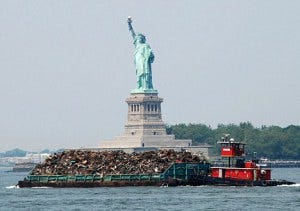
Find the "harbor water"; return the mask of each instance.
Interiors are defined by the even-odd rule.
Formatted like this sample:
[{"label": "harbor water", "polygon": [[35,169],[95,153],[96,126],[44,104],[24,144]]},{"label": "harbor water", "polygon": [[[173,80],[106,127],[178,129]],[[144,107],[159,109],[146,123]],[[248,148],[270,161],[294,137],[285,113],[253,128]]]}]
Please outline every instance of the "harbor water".
[{"label": "harbor water", "polygon": [[264,187],[223,187],[209,186],[187,187],[142,187],[98,188],[18,188],[14,186],[18,181],[23,179],[26,173],[21,173],[7,172],[11,169],[5,168],[0,168],[0,210],[300,210],[300,168],[274,168],[271,176],[275,179],[283,179],[296,182],[296,185],[288,186]]}]

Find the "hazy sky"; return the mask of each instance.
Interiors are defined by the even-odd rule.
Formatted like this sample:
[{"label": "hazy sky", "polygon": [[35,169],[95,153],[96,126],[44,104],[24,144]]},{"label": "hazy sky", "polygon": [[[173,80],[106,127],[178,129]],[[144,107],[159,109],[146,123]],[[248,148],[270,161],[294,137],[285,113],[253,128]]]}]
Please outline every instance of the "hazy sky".
[{"label": "hazy sky", "polygon": [[300,125],[300,1],[253,0],[249,1],[232,0],[180,1],[171,0],[131,1],[91,1],[85,0],[53,1],[21,1],[0,1],[0,96],[1,100],[0,115],[0,152],[17,147],[28,150],[55,149],[65,147],[96,147],[102,139],[111,139],[122,133],[127,116],[127,106],[125,100],[135,86],[135,69],[133,61],[134,48],[126,21],[128,15],[132,16],[135,31],[144,33],[156,57],[153,66],[153,81],[154,87],[164,99],[162,106],[163,118],[167,124],[186,123],[203,123],[215,127],[220,123],[237,123],[249,121],[255,126],[268,125],[277,125],[285,127],[291,124]]}]

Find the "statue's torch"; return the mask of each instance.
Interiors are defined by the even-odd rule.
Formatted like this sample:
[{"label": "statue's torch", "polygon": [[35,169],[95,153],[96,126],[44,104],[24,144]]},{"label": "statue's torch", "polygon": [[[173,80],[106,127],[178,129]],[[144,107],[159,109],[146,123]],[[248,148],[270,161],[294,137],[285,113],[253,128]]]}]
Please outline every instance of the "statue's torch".
[{"label": "statue's torch", "polygon": [[136,35],[134,31],[131,22],[132,24],[132,20],[131,16],[128,16],[127,20],[129,31],[130,31],[133,38],[135,38]]}]

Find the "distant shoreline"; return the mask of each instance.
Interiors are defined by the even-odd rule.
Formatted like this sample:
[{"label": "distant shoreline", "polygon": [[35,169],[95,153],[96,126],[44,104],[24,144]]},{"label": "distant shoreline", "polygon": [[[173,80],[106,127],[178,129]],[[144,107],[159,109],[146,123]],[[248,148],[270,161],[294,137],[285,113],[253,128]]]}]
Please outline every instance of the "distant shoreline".
[{"label": "distant shoreline", "polygon": [[291,161],[289,160],[271,160],[273,161],[269,161],[262,163],[265,164],[266,164],[272,168],[300,168],[300,160]]}]

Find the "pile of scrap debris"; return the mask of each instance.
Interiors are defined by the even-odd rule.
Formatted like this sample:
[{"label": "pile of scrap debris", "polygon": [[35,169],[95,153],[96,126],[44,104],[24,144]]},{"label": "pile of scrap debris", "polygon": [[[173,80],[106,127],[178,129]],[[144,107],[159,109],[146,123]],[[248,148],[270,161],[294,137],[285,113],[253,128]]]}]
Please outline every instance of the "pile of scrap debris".
[{"label": "pile of scrap debris", "polygon": [[181,152],[177,152],[173,150],[166,150],[152,151],[137,153],[136,152],[130,153],[126,153],[123,151],[102,151],[80,150],[71,150],[67,151],[64,151],[60,153],[55,153],[46,159],[44,163],[38,165],[32,170],[31,175],[55,175],[96,174],[100,175],[117,174],[150,174],[164,172],[172,163],[177,162],[199,163],[203,163],[207,162],[206,157],[201,154],[194,154],[185,151]]}]

